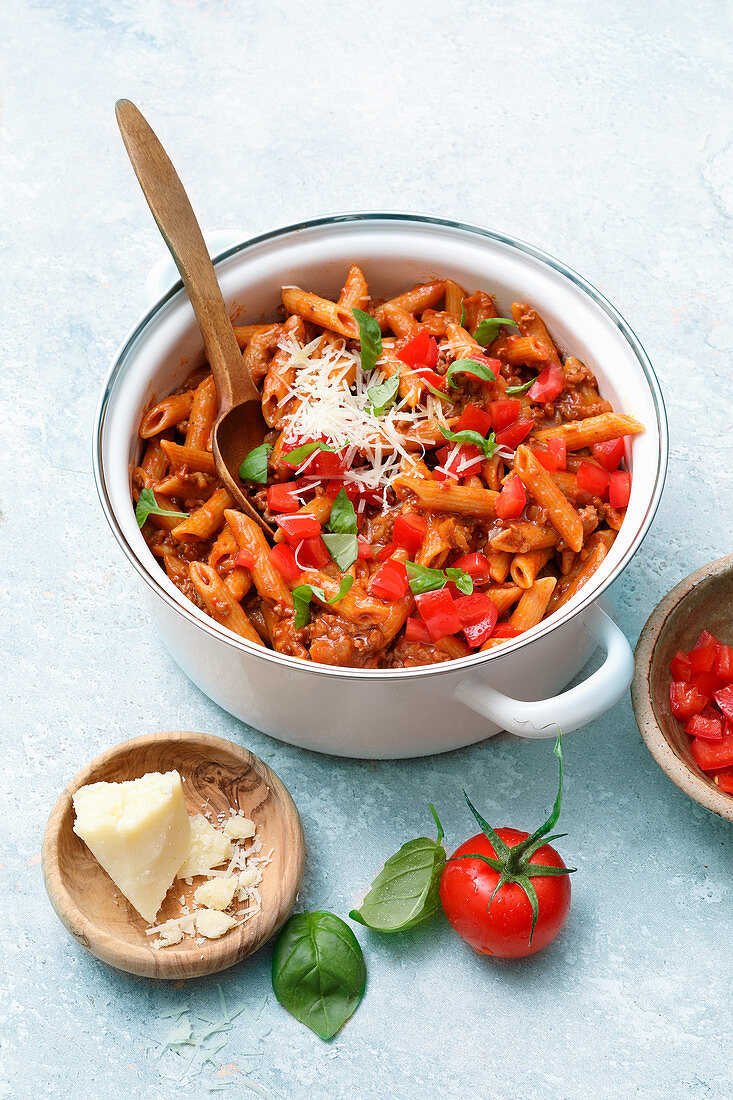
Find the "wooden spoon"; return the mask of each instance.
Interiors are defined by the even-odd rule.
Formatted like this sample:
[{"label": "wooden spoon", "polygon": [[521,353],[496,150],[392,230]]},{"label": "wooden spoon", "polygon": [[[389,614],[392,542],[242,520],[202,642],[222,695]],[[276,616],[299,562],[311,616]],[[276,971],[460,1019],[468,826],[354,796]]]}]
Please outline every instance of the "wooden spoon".
[{"label": "wooden spoon", "polygon": [[[146,734],[108,749],[84,768],[67,785],[50,814],[43,839],[42,866],[47,893],[58,916],[74,938],[102,961],[130,973],[163,979],[190,978],[220,971],[253,954],[277,932],[292,910],[302,879],[305,860],[305,844],[299,813],[284,783],[259,757],[229,741],[202,733],[176,731]],[[272,848],[271,861],[262,867],[262,909],[219,939],[200,944],[188,937],[176,945],[155,950],[143,919],[134,909],[73,830],[75,817],[72,799],[79,787],[96,782],[120,782],[137,778],[150,771],[165,772],[176,769],[183,779],[188,814],[210,814],[213,823],[228,819],[230,810],[241,811],[254,821],[266,855]],[[190,885],[177,878],[162,905],[156,923],[181,917],[203,879],[199,877]]]},{"label": "wooden spoon", "polygon": [[261,396],[242,357],[223,299],[213,266],[198,223],[183,186],[168,156],[144,117],[131,101],[122,99],[116,103],[116,116],[125,147],[149,207],[179,271],[201,330],[207,357],[213,373],[219,402],[219,416],[213,431],[213,452],[218,476],[238,505],[273,539],[274,532],[251,502],[239,477],[239,469],[245,456],[262,443],[268,428],[262,416]]}]

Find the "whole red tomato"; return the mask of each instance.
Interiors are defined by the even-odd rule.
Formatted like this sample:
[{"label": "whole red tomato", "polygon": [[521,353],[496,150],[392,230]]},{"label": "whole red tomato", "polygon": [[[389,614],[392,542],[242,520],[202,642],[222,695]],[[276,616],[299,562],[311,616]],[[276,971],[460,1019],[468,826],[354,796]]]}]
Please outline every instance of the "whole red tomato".
[{"label": "whole red tomato", "polygon": [[[571,894],[570,880],[563,861],[554,848],[545,844],[523,861],[524,866],[535,864],[564,870],[558,875],[530,875],[529,880],[537,896],[537,917],[533,928],[533,910],[529,897],[519,882],[507,881],[495,892],[501,872],[479,859],[455,858],[475,853],[495,861],[502,859],[491,840],[482,831],[462,844],[445,865],[440,884],[441,903],[449,921],[457,933],[478,952],[505,958],[522,957],[535,953],[552,942],[561,930],[569,914]],[[510,828],[499,828],[495,833],[510,851],[529,838],[528,833]],[[505,859],[511,870],[511,854]]]}]

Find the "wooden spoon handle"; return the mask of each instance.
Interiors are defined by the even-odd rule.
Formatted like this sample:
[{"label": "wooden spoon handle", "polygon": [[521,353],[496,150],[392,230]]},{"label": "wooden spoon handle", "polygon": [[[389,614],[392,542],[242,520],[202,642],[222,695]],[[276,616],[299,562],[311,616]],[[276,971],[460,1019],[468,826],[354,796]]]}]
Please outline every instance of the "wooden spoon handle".
[{"label": "wooden spoon handle", "polygon": [[115,104],[117,121],[131,163],[157,225],[169,248],[186,288],[201,330],[208,360],[213,372],[217,390],[220,415],[239,403],[260,400],[259,393],[244,362],[229,319],[215,272],[198,223],[181,181],[159,140],[137,107],[130,100],[122,99]]}]

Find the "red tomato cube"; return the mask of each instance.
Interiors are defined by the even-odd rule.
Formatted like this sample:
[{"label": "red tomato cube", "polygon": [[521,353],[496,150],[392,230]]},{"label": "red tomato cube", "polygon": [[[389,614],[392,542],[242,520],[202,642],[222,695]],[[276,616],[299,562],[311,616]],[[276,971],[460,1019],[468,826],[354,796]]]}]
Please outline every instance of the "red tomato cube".
[{"label": "red tomato cube", "polygon": [[427,521],[421,516],[411,513],[403,513],[396,517],[393,530],[393,540],[396,545],[407,550],[411,557],[415,555],[422,545],[427,529]]},{"label": "red tomato cube", "polygon": [[458,568],[469,574],[475,583],[485,582],[491,580],[490,564],[489,560],[481,552],[474,552],[460,558],[453,563],[453,567]]},{"label": "red tomato cube", "polygon": [[489,431],[492,427],[492,418],[491,414],[475,404],[468,404],[464,409],[453,431],[459,431],[470,430],[478,432],[482,436],[487,436]]},{"label": "red tomato cube", "polygon": [[625,471],[616,471],[610,474],[609,487],[609,502],[612,508],[619,509],[627,507],[629,503],[631,490],[631,474]]},{"label": "red tomato cube", "polygon": [[594,444],[591,449],[594,458],[610,473],[617,470],[624,455],[624,438],[618,438],[604,442]]},{"label": "red tomato cube", "polygon": [[722,740],[723,733],[721,720],[718,718],[713,718],[701,715],[695,715],[686,722],[685,727],[686,733],[692,737],[700,737],[706,740],[714,741],[718,741]]},{"label": "red tomato cube", "polygon": [[695,714],[700,713],[709,701],[708,697],[701,695],[694,686],[672,681],[670,685],[670,706],[673,714],[680,720],[685,722]]},{"label": "red tomato cube", "polygon": [[603,498],[607,491],[610,479],[607,471],[593,463],[582,459],[576,475],[578,487],[593,496]]},{"label": "red tomato cube", "polygon": [[485,593],[474,593],[463,596],[454,601],[462,624],[467,643],[473,648],[479,647],[490,637],[498,619],[498,608]]},{"label": "red tomato cube", "polygon": [[561,367],[553,363],[543,370],[528,392],[528,398],[532,401],[538,403],[545,403],[554,401],[564,389],[565,377]]},{"label": "red tomato cube", "polygon": [[369,592],[378,598],[389,602],[393,602],[402,598],[408,593],[409,585],[405,564],[399,561],[391,558],[383,563],[371,579],[369,586]]},{"label": "red tomato cube", "polygon": [[670,663],[670,671],[674,681],[689,682],[691,675],[691,670],[690,661],[688,655],[679,649]]},{"label": "red tomato cube", "polygon": [[300,503],[298,499],[298,485],[294,482],[285,482],[271,485],[267,490],[267,501],[269,510],[274,513],[287,514],[296,513],[300,507]]},{"label": "red tomato cube", "polygon": [[432,641],[431,636],[425,624],[421,619],[413,617],[407,617],[405,628],[405,637],[408,642],[430,643]]},{"label": "red tomato cube", "polygon": [[279,543],[269,551],[269,559],[271,563],[282,575],[288,582],[293,583],[297,581],[304,570],[298,564],[295,559],[295,553],[292,547],[285,543]]},{"label": "red tomato cube", "polygon": [[722,737],[719,741],[713,741],[697,738],[693,740],[690,747],[693,756],[699,767],[705,771],[713,771],[733,765],[733,728],[732,724],[727,724]]},{"label": "red tomato cube", "polygon": [[501,430],[496,432],[496,441],[498,445],[513,450],[526,439],[532,430],[535,423],[534,418],[530,417],[518,419],[507,427]]},{"label": "red tomato cube", "polygon": [[522,402],[517,399],[504,399],[496,401],[490,403],[490,411],[493,429],[498,432],[512,424],[516,421],[520,414],[522,407]]},{"label": "red tomato cube", "polygon": [[497,516],[502,519],[508,519],[517,518],[522,512],[526,504],[526,493],[522,482],[518,475],[513,475],[506,480],[496,503]]},{"label": "red tomato cube", "polygon": [[549,451],[555,455],[557,463],[557,469],[564,470],[567,468],[567,449],[565,440],[557,438],[549,440],[547,445]]},{"label": "red tomato cube", "polygon": [[415,597],[418,609],[433,641],[446,636],[458,633],[462,627],[456,604],[449,592],[445,588],[420,594]]},{"label": "red tomato cube", "polygon": [[716,703],[722,713],[733,723],[733,685],[728,686],[715,692],[714,697]]},{"label": "red tomato cube", "polygon": [[303,566],[318,569],[322,569],[331,562],[331,555],[324,541],[320,536],[304,539],[296,548],[297,561]]},{"label": "red tomato cube", "polygon": [[313,538],[321,533],[321,523],[310,513],[299,513],[294,515],[275,516],[275,521],[284,533],[286,541],[292,545],[296,545],[305,538]]},{"label": "red tomato cube", "polygon": [[726,683],[733,683],[733,646],[721,645],[717,646],[714,667],[716,673],[720,679]]},{"label": "red tomato cube", "polygon": [[712,642],[706,645],[698,646],[689,653],[690,669],[693,676],[703,672],[709,671],[713,668],[717,647],[716,643]]},{"label": "red tomato cube", "polygon": [[244,549],[240,549],[235,559],[236,566],[242,567],[250,570],[255,564],[255,555],[250,550]]}]

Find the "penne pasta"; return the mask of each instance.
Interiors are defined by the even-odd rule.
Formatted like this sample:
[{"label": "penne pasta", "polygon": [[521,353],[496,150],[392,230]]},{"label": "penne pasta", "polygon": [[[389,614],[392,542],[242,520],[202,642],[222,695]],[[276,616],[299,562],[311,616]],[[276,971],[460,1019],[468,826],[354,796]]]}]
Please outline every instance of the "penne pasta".
[{"label": "penne pasta", "polygon": [[262,641],[242,608],[213,568],[201,562],[191,562],[190,567],[190,575],[192,583],[205,605],[209,615],[222,625],[244,638],[258,645],[262,645]]},{"label": "penne pasta", "polygon": [[148,439],[178,424],[187,419],[190,413],[194,398],[194,390],[189,390],[182,393],[171,395],[155,405],[144,416],[140,426],[139,433],[142,439]]},{"label": "penne pasta", "polygon": [[624,436],[638,434],[645,429],[634,417],[612,412],[578,421],[573,421],[550,428],[537,431],[534,436],[536,442],[545,443],[552,439],[559,439],[564,441],[568,450],[573,451]]},{"label": "penne pasta", "polygon": [[538,624],[544,616],[557,582],[553,577],[547,577],[542,579],[535,581],[531,588],[523,592],[516,607],[509,620],[509,624],[516,629],[524,631]]},{"label": "penne pasta", "polygon": [[514,470],[518,474],[527,490],[536,502],[547,511],[551,523],[555,530],[571,549],[577,552],[583,546],[583,526],[579,515],[528,447],[522,445],[515,451]]}]

